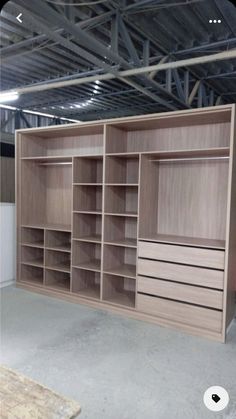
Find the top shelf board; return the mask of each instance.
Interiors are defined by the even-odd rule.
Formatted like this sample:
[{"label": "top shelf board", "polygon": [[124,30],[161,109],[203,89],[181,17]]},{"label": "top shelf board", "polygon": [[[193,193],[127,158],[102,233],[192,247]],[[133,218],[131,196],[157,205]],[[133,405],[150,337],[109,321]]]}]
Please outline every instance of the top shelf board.
[{"label": "top shelf board", "polygon": [[148,151],[132,153],[127,152],[119,153],[109,153],[105,156],[121,157],[123,158],[136,157],[138,158],[140,154],[145,155],[149,157],[157,160],[175,158],[198,157],[228,157],[231,150],[227,147],[219,147],[217,148],[200,149],[178,150],[174,150],[166,151],[168,150],[154,151]]}]

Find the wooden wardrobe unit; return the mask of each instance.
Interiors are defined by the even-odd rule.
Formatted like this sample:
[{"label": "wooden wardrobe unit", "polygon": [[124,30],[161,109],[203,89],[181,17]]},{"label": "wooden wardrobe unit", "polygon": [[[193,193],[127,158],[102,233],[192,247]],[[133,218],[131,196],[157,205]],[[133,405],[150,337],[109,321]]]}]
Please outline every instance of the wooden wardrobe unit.
[{"label": "wooden wardrobe unit", "polygon": [[234,315],[234,294],[236,279],[236,178],[235,105],[215,107],[95,122],[34,129],[18,130],[16,134],[17,192],[17,284],[22,288],[98,307],[110,309],[136,318],[182,329],[191,333],[225,341],[226,333]]}]

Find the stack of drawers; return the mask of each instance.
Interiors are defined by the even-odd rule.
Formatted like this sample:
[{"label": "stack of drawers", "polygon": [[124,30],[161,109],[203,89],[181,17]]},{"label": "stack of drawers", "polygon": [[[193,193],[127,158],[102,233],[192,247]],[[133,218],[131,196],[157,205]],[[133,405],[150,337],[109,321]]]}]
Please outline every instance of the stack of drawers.
[{"label": "stack of drawers", "polygon": [[218,250],[212,249],[143,241],[139,241],[138,248],[137,310],[170,321],[219,333],[222,331],[223,292],[224,275],[224,262],[225,254],[224,250]]}]

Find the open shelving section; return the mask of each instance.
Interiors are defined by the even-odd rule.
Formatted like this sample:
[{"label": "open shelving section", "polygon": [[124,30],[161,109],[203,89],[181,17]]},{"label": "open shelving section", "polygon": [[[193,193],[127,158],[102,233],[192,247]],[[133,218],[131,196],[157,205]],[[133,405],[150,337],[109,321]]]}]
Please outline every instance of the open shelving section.
[{"label": "open shelving section", "polygon": [[103,307],[138,318],[181,329],[185,331],[223,341],[234,314],[234,297],[236,270],[236,221],[235,122],[235,105],[126,118],[114,120],[17,131],[17,285],[97,307]]}]

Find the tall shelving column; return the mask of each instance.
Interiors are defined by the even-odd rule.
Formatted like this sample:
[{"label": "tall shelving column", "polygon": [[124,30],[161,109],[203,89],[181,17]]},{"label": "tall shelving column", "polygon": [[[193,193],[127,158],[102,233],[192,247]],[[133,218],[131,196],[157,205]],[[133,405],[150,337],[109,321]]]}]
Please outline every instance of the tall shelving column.
[{"label": "tall shelving column", "polygon": [[136,307],[135,306],[136,274],[137,240],[138,199],[139,159],[139,155],[118,154],[114,155],[107,155],[105,163],[105,197],[104,220],[104,241],[103,274],[103,288],[102,299],[106,302],[132,308]]},{"label": "tall shelving column", "polygon": [[102,177],[103,169],[103,155],[98,155],[94,156],[90,156],[78,157],[74,158],[73,177],[73,227],[72,250],[72,292],[84,297],[96,299],[100,299],[101,271],[102,224],[102,203],[103,181]]}]

